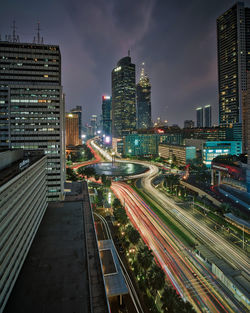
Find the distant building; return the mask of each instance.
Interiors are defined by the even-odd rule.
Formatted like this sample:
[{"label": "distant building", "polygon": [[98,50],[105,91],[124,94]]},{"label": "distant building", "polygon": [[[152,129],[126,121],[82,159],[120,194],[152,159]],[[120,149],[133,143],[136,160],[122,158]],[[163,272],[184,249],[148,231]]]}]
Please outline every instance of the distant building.
[{"label": "distant building", "polygon": [[65,125],[66,141],[66,147],[69,146],[76,146],[81,144],[81,140],[79,137],[79,118],[78,114],[66,113]]},{"label": "distant building", "polygon": [[144,69],[144,62],[142,65],[142,69],[139,82],[136,87],[137,97],[137,128],[140,129],[146,129],[150,128],[152,124],[151,115],[151,84],[150,84],[148,76],[145,74]]},{"label": "distant building", "polygon": [[243,2],[238,2],[220,16],[217,19],[217,34],[218,66],[219,98],[219,125],[227,127],[231,127],[236,123],[242,123],[242,111],[243,93],[245,92],[247,85],[246,75],[250,68],[250,34],[250,8],[245,8]]},{"label": "distant building", "polygon": [[111,137],[112,129],[111,111],[112,100],[110,96],[102,96],[102,125],[103,133],[106,137],[107,136]]},{"label": "distant building", "polygon": [[194,122],[193,120],[185,120],[184,123],[184,128],[194,128],[195,127]]},{"label": "distant building", "polygon": [[0,278],[0,311],[2,313],[27,255],[34,237],[45,212],[48,203],[47,190],[47,158],[42,151],[32,151],[17,149],[19,150],[9,150],[0,152],[0,205],[1,209],[0,220],[1,229],[0,236],[0,253],[1,257]]},{"label": "distant building", "polygon": [[183,129],[182,131],[184,140],[185,139],[202,139],[209,140],[213,141],[226,140],[226,131],[227,129],[223,127],[212,127],[210,128],[203,128]]},{"label": "distant building", "polygon": [[154,134],[130,134],[125,136],[123,141],[124,145],[123,146],[123,150],[125,155],[134,156],[158,156],[158,146],[159,140],[158,135]]},{"label": "distant building", "polygon": [[203,163],[209,168],[211,167],[211,163],[214,158],[220,155],[228,155],[226,154],[235,155],[240,155],[242,152],[242,142],[240,141],[207,141],[203,146]]},{"label": "distant building", "polygon": [[91,118],[90,122],[91,130],[91,136],[95,136],[97,133],[97,115],[92,115]]},{"label": "distant building", "polygon": [[78,119],[79,131],[79,137],[80,141],[82,139],[81,134],[82,136],[82,106],[76,106],[76,108],[73,108],[71,111],[71,113],[76,114],[78,115]]},{"label": "distant building", "polygon": [[112,137],[121,137],[127,134],[136,129],[136,95],[135,72],[135,64],[131,63],[131,59],[130,56],[127,56],[118,61],[117,66],[113,69],[112,74]]},{"label": "distant building", "polygon": [[200,128],[198,127],[202,128],[203,126],[203,109],[204,108],[200,107],[196,109],[196,113],[197,127]]},{"label": "distant building", "polygon": [[177,133],[170,133],[162,134],[158,134],[159,138],[159,142],[163,144],[180,145],[184,144],[183,143],[183,137],[182,133],[175,132]]},{"label": "distant building", "polygon": [[59,46],[39,43],[24,43],[0,41],[0,122],[1,126],[0,137],[0,148],[34,150],[43,150],[48,156],[48,196],[51,201],[57,200],[63,198],[64,192],[65,168],[65,140],[64,136],[65,102],[64,96],[62,92],[61,77],[61,56]]},{"label": "distant building", "polygon": [[209,128],[210,127],[212,126],[212,116],[211,105],[208,105],[204,106],[204,122],[205,120],[204,126]]},{"label": "distant building", "polygon": [[176,163],[180,166],[185,166],[187,163],[196,158],[196,148],[194,147],[188,147],[181,145],[172,145],[160,144],[159,147],[159,155],[163,158],[168,160],[171,162],[175,159],[176,159]]}]

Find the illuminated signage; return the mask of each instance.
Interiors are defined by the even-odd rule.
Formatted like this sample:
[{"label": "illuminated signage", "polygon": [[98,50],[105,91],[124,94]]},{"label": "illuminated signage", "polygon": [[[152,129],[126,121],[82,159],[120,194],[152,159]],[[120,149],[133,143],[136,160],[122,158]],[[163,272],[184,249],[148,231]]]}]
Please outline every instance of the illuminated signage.
[{"label": "illuminated signage", "polygon": [[103,96],[103,99],[106,100],[110,100],[111,97],[109,96]]}]

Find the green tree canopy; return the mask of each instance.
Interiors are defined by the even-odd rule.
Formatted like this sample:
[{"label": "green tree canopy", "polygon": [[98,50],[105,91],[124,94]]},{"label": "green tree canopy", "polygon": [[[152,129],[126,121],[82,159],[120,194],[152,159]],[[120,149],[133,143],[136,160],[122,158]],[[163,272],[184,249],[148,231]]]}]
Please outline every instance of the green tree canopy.
[{"label": "green tree canopy", "polygon": [[126,229],[126,233],[130,242],[135,245],[137,244],[140,238],[140,234],[139,233],[135,228],[130,225],[128,225]]}]

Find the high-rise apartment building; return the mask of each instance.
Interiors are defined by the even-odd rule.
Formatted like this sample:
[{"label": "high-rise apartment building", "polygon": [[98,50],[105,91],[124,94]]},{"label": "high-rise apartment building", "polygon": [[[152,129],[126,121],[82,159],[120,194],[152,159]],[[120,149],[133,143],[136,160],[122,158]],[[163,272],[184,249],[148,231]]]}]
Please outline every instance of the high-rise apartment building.
[{"label": "high-rise apartment building", "polygon": [[81,139],[82,131],[82,106],[76,106],[76,108],[73,108],[71,111],[71,113],[79,115],[78,116],[78,125],[79,129],[78,134],[80,141],[82,138]]},{"label": "high-rise apartment building", "polygon": [[64,98],[62,93],[61,78],[61,57],[59,46],[33,43],[23,43],[0,41],[0,48],[0,148],[20,148],[28,150],[42,150],[47,154],[48,194],[48,200],[55,200],[63,196],[65,169],[65,157],[64,152],[65,148],[64,135]]},{"label": "high-rise apartment building", "polygon": [[231,127],[236,123],[242,123],[242,108],[243,94],[246,89],[246,74],[247,70],[250,70],[250,8],[245,8],[243,2],[238,2],[224,13],[217,18],[217,38],[218,60],[219,97],[219,122],[221,126]]},{"label": "high-rise apartment building", "polygon": [[126,56],[117,63],[117,67],[113,69],[112,74],[112,137],[120,137],[127,134],[136,129],[136,94],[135,71],[135,64],[131,63],[131,59],[130,56]]},{"label": "high-rise apartment building", "polygon": [[102,96],[102,126],[103,132],[105,135],[106,136],[111,136],[112,128],[111,111],[112,100],[110,96]]},{"label": "high-rise apartment building", "polygon": [[91,135],[94,136],[96,135],[97,129],[97,115],[92,115],[90,120],[91,130]]},{"label": "high-rise apartment building", "polygon": [[204,126],[207,127],[211,127],[212,125],[212,118],[211,105],[206,105],[204,108],[204,123],[205,121]]},{"label": "high-rise apartment building", "polygon": [[200,107],[196,109],[196,115],[197,123],[197,127],[203,127],[203,109],[204,108]]},{"label": "high-rise apartment building", "polygon": [[140,129],[145,129],[150,128],[152,124],[151,115],[151,85],[148,77],[145,73],[144,68],[144,62],[142,65],[142,69],[139,82],[136,87],[137,99],[137,128]]},{"label": "high-rise apartment building", "polygon": [[65,124],[65,130],[66,146],[76,146],[81,144],[81,140],[79,137],[79,118],[78,114],[68,113],[66,113]]}]

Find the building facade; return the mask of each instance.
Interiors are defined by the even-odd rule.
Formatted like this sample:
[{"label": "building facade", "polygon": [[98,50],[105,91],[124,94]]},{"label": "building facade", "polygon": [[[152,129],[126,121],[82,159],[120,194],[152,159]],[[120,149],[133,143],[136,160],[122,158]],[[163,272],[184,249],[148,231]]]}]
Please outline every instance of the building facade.
[{"label": "building facade", "polygon": [[198,128],[202,128],[204,126],[203,123],[203,109],[204,108],[200,107],[196,109],[196,114],[197,126]]},{"label": "building facade", "polygon": [[27,151],[17,150],[12,151],[5,151],[0,153],[0,160],[2,165],[0,171],[0,222],[1,226],[0,239],[0,257],[1,261],[0,272],[0,312],[3,312],[5,306],[12,290],[40,223],[47,207],[47,158],[44,154],[37,151],[33,153]]},{"label": "building facade", "polygon": [[128,56],[123,58],[118,62],[116,67],[112,70],[112,136],[118,138],[128,134],[132,131],[136,129],[136,94],[135,71],[135,64],[131,63],[131,58]]},{"label": "building facade", "polygon": [[130,134],[126,136],[125,135],[123,142],[123,147],[124,155],[133,156],[158,156],[158,152],[159,138],[157,134]]},{"label": "building facade", "polygon": [[185,120],[184,123],[184,128],[194,128],[195,126],[195,125],[193,120]]},{"label": "building facade", "polygon": [[204,126],[210,128],[212,125],[212,114],[211,105],[206,105],[204,108]]},{"label": "building facade", "polygon": [[136,87],[137,103],[137,128],[140,129],[147,129],[151,127],[152,126],[151,111],[151,84],[150,84],[148,76],[145,74],[144,69],[144,62],[142,65],[142,69],[139,82]]},{"label": "building facade", "polygon": [[227,154],[234,155],[240,155],[242,152],[242,142],[240,141],[207,141],[203,146],[203,154],[202,152],[203,158],[203,163],[209,168],[211,167],[211,163],[214,158],[220,155],[229,155]]},{"label": "building facade", "polygon": [[47,154],[48,160],[47,168],[48,174],[48,196],[49,200],[56,200],[63,197],[65,170],[65,153],[64,124],[65,113],[64,108],[64,98],[62,93],[61,78],[61,56],[59,47],[55,45],[35,44],[0,41],[0,109],[1,113],[0,118],[0,147],[14,149],[18,148],[43,150]]},{"label": "building facade", "polygon": [[169,160],[170,163],[174,161],[175,158],[177,164],[180,166],[185,166],[187,163],[196,158],[196,148],[194,147],[188,147],[181,145],[170,145],[160,144],[159,147],[159,155],[163,158]]},{"label": "building facade", "polygon": [[102,96],[102,125],[103,133],[106,137],[107,136],[111,137],[112,127],[111,110],[112,100],[110,96]]},{"label": "building facade", "polygon": [[76,108],[74,108],[70,111],[72,112],[70,113],[77,114],[78,118],[78,125],[79,129],[78,131],[79,135],[79,139],[82,140],[82,106],[76,106]]},{"label": "building facade", "polygon": [[79,118],[78,114],[66,113],[65,126],[65,130],[66,136],[65,134],[66,142],[66,147],[71,146],[76,146],[81,144],[81,140],[79,137]]},{"label": "building facade", "polygon": [[246,90],[246,74],[250,69],[250,9],[244,7],[244,2],[238,2],[224,13],[217,18],[217,34],[218,66],[219,98],[219,122],[221,126],[231,127],[236,123],[241,123],[242,119],[242,108],[243,94]]}]

